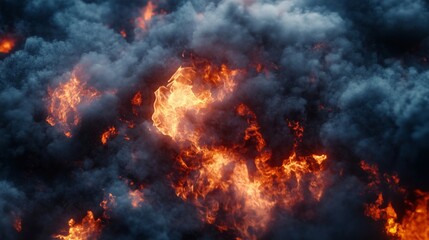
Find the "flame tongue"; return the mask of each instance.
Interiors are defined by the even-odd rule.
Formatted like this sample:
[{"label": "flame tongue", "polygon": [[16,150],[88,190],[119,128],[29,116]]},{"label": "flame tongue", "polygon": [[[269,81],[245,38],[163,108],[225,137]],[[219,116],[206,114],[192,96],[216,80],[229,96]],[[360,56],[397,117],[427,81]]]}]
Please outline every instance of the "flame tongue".
[{"label": "flame tongue", "polygon": [[[240,117],[245,118],[248,126],[245,130],[242,143],[230,146],[200,144],[200,140],[205,137],[203,118],[210,113],[210,107],[214,102],[224,100],[227,95],[233,92],[235,85],[236,70],[230,70],[224,65],[218,68],[208,64],[200,68],[192,67],[184,68],[180,67],[169,81],[167,86],[161,86],[155,93],[154,114],[152,115],[153,125],[163,134],[171,137],[183,149],[177,158],[177,172],[171,174],[172,183],[178,197],[191,202],[196,206],[203,221],[217,226],[220,231],[230,230],[236,232],[238,236],[248,239],[254,239],[264,232],[272,218],[271,212],[276,205],[289,209],[304,199],[304,192],[308,190],[316,201],[321,198],[325,184],[322,173],[323,163],[326,159],[326,155],[316,155],[305,157],[299,157],[294,153],[283,161],[283,165],[276,167],[272,167],[267,163],[271,158],[271,151],[267,148],[255,115],[246,105],[242,104],[237,107],[237,112]],[[248,165],[248,147],[256,149],[256,154],[252,157],[256,170],[249,171]],[[303,128],[297,124],[296,135],[302,137]]]},{"label": "flame tongue", "polygon": [[78,110],[79,104],[88,103],[100,95],[99,91],[87,86],[85,82],[81,82],[77,77],[74,71],[69,81],[61,84],[55,89],[53,91],[49,91],[48,104],[48,116],[45,121],[52,126],[58,125],[63,131],[65,136],[71,137],[72,127],[78,125],[80,121],[80,114]]}]

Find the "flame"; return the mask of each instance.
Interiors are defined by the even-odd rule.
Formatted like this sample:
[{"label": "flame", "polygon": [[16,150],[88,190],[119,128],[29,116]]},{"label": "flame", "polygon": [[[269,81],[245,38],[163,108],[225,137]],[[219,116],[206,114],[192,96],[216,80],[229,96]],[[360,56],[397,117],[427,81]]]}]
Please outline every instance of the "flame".
[{"label": "flame", "polygon": [[[182,149],[176,159],[178,171],[170,175],[177,197],[192,202],[197,208],[203,221],[209,224],[213,224],[221,231],[233,231],[239,236],[246,239],[255,239],[263,233],[273,219],[272,212],[276,206],[289,210],[305,198],[304,193],[308,191],[315,201],[319,201],[322,196],[326,183],[323,177],[323,165],[327,155],[297,156],[295,149],[292,154],[284,160],[281,166],[272,166],[269,162],[271,158],[271,152],[267,147],[259,126],[256,116],[246,105],[240,104],[236,109],[237,115],[247,120],[247,127],[243,134],[242,142],[233,146],[211,145],[202,144],[201,140],[204,135],[204,125],[202,120],[209,111],[211,104],[224,100],[236,88],[235,77],[239,72],[235,70],[230,70],[223,64],[219,69],[211,65],[206,65],[201,68],[191,67],[186,68],[180,67],[171,78],[167,86],[161,86],[155,93],[154,112],[152,116],[153,125],[163,134],[171,137]],[[252,147],[257,151],[252,161],[256,169],[249,169],[247,152],[253,152]],[[296,136],[302,137],[303,129],[298,123],[293,123],[293,129]]]},{"label": "flame", "polygon": [[[365,215],[368,216],[377,221],[383,221],[386,234],[396,239],[409,240],[429,240],[429,193],[418,190],[414,191],[416,199],[415,201],[405,200],[404,203],[407,207],[404,216],[399,217],[394,207],[390,201],[385,201],[381,192],[378,193],[378,196],[374,203],[365,204]],[[384,183],[388,184],[389,188],[400,194],[407,194],[407,190],[398,185],[400,180],[397,175],[384,174],[381,176],[378,166],[374,164],[369,164],[361,160],[360,165],[363,170],[368,173],[370,182],[368,186],[370,189],[379,191],[379,186]]]},{"label": "flame", "polygon": [[75,72],[73,72],[69,81],[61,84],[54,90],[48,90],[48,116],[45,121],[52,126],[58,125],[63,131],[65,136],[70,138],[71,136],[72,127],[77,125],[80,121],[80,115],[78,110],[79,104],[87,104],[100,95],[99,91],[87,86],[85,82],[81,82],[76,76]]},{"label": "flame", "polygon": [[109,193],[100,203],[100,207],[104,210],[103,212],[103,216],[105,219],[109,219],[110,218],[109,213],[112,207],[116,207],[117,203],[116,202],[116,196],[115,196],[111,193]]},{"label": "flame", "polygon": [[138,112],[138,108],[142,105],[143,101],[142,95],[140,91],[136,93],[131,100],[131,103],[133,107],[132,110],[134,115],[138,116],[139,110]]},{"label": "flame", "polygon": [[70,219],[68,223],[69,227],[68,235],[58,235],[54,236],[54,238],[64,240],[83,240],[98,239],[101,233],[101,219],[95,219],[93,214],[92,211],[88,211],[86,216],[82,219],[82,223],[80,224],[76,224],[74,220]]},{"label": "flame", "polygon": [[10,52],[15,46],[15,40],[11,38],[4,38],[0,40],[0,53],[4,53],[6,54]]},{"label": "flame", "polygon": [[137,25],[139,27],[144,30],[147,30],[148,24],[152,18],[155,14],[155,10],[157,6],[155,5],[150,1],[149,0],[146,6],[142,8],[141,12],[141,16],[136,19]]},{"label": "flame", "polygon": [[386,207],[382,208],[383,202],[383,195],[379,193],[377,200],[373,203],[366,205],[365,214],[375,220],[383,220],[385,223],[385,231],[387,235],[404,240],[429,240],[429,193],[417,190],[416,192],[417,198],[415,203],[408,203],[413,207],[405,212],[405,216],[399,222],[397,214],[391,203],[389,201]]},{"label": "flame", "polygon": [[399,234],[401,238],[406,240],[410,239],[427,240],[429,239],[429,193],[417,190],[416,193],[418,197],[413,210],[407,210],[406,214],[401,223],[402,232]]},{"label": "flame", "polygon": [[142,104],[142,95],[140,91],[136,93],[133,97],[131,101],[131,104],[135,106],[141,106]]},{"label": "flame", "polygon": [[131,200],[131,204],[133,208],[137,208],[141,206],[141,204],[144,200],[143,192],[141,190],[137,189],[132,191],[131,189],[129,192],[129,199]]},{"label": "flame", "polygon": [[110,138],[117,135],[118,133],[118,132],[115,127],[111,127],[103,133],[101,137],[101,141],[104,146]]},{"label": "flame", "polygon": [[100,205],[106,212],[109,208],[109,205],[116,205],[116,197],[111,193],[109,193],[107,197],[103,200],[102,201],[100,204]]},{"label": "flame", "polygon": [[[224,64],[219,68],[211,66],[210,64],[205,64],[202,71],[193,67],[179,67],[178,69],[170,79],[167,86],[163,86],[157,89],[155,93],[154,112],[152,116],[153,124],[162,134],[172,137],[175,141],[180,142],[191,141],[195,144],[199,137],[199,133],[195,131],[197,126],[187,119],[187,114],[200,112],[213,102],[223,100],[227,94],[232,92],[235,86],[233,79],[238,72],[237,70],[230,70]],[[203,89],[197,92],[196,89]]]}]

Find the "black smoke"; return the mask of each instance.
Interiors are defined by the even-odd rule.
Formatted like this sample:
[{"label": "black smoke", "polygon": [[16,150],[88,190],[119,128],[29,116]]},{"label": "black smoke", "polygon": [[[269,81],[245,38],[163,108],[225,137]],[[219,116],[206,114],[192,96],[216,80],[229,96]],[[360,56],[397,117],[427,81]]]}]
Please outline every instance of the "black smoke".
[{"label": "black smoke", "polygon": [[[176,197],[167,176],[174,170],[174,159],[178,151],[170,139],[156,132],[152,125],[154,91],[168,80],[179,66],[189,64],[191,56],[208,59],[214,64],[226,63],[230,68],[246,70],[233,96],[214,111],[213,116],[226,117],[241,101],[255,112],[274,159],[280,159],[290,153],[294,139],[287,121],[300,121],[305,128],[304,137],[298,150],[300,154],[327,153],[331,185],[316,206],[304,205],[295,212],[275,211],[275,220],[262,239],[384,239],[383,227],[364,215],[364,204],[372,198],[365,195],[366,180],[359,168],[360,160],[378,164],[382,172],[397,173],[406,188],[429,191],[429,74],[427,70],[429,54],[429,2],[421,0],[308,1],[242,0],[202,1],[154,1],[157,13],[146,31],[136,27],[136,20],[147,1],[91,0],[58,1],[50,0],[0,0],[0,36],[13,35],[17,43],[12,53],[0,55],[0,239],[48,239],[67,227],[67,221],[72,218],[79,221],[91,209],[97,217],[102,217],[103,211],[99,204],[110,193],[116,196],[116,205],[109,210],[109,218],[104,218],[101,239],[234,239],[234,232],[219,233],[215,227],[200,222],[196,208]],[[66,138],[61,131],[46,123],[48,90],[67,80],[77,65],[84,74],[85,81],[104,94],[88,106],[82,106],[82,122],[73,129],[73,138]],[[213,119],[208,130],[221,138],[231,139],[237,123]],[[137,209],[131,208],[128,196],[131,181],[144,187],[145,202]],[[104,145],[100,144],[100,136],[109,126],[116,126],[121,134]],[[130,100],[138,90],[142,93],[143,101],[137,116],[133,115]],[[22,221],[22,232],[17,232],[13,225],[18,216]],[[123,119],[135,121],[135,128],[128,128]],[[255,71],[254,65],[262,64],[263,72]],[[120,34],[120,30],[128,33],[124,39]]]}]

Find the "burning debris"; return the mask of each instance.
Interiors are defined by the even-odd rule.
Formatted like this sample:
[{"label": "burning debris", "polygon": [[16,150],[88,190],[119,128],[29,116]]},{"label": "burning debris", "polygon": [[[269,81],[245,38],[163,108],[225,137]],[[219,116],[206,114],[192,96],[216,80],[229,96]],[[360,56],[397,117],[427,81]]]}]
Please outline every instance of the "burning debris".
[{"label": "burning debris", "polygon": [[190,0],[176,1],[155,0],[131,1],[66,1],[29,0],[0,2],[0,162],[0,239],[243,239],[378,239],[429,240],[429,166],[426,159],[429,154],[429,92],[427,62],[429,51],[429,5],[423,1],[360,2],[304,1],[227,0],[206,2]]}]

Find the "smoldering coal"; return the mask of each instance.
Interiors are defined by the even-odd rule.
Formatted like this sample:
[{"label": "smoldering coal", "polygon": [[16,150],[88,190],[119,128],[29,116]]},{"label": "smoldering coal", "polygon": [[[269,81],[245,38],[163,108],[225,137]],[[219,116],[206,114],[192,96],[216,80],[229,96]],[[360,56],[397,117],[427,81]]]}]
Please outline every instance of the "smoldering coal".
[{"label": "smoldering coal", "polygon": [[[80,219],[91,209],[99,218],[104,214],[99,205],[109,192],[117,196],[116,206],[103,221],[102,239],[201,239],[234,238],[234,232],[221,233],[211,226],[200,222],[196,208],[177,198],[168,179],[178,150],[150,128],[155,90],[166,82],[179,66],[185,63],[182,52],[191,53],[216,64],[227,63],[231,68],[246,69],[247,75],[239,82],[235,95],[215,112],[218,117],[227,116],[237,103],[244,102],[254,111],[274,158],[279,159],[290,154],[293,136],[287,124],[288,120],[300,121],[305,127],[305,134],[299,151],[304,154],[316,151],[327,153],[332,171],[332,185],[317,206],[304,206],[292,213],[279,211],[272,226],[266,233],[266,239],[340,239],[385,238],[379,227],[363,213],[365,179],[359,177],[359,160],[377,163],[385,172],[396,172],[407,187],[429,191],[426,159],[429,153],[429,92],[427,67],[429,10],[426,1],[362,1],[358,3],[323,1],[226,0],[222,1],[156,1],[157,13],[146,32],[139,29],[134,22],[148,1],[65,1],[33,0],[19,1],[3,0],[0,4],[0,35],[13,34],[19,41],[11,53],[0,56],[0,209],[0,239],[48,239],[66,227],[69,218]],[[67,138],[59,131],[46,123],[46,98],[48,89],[66,80],[76,66],[82,68],[89,85],[106,94],[81,110],[81,123],[75,127],[73,138]],[[126,196],[130,188],[128,181],[143,185],[146,201],[140,209],[132,209]],[[112,138],[106,147],[100,143],[99,136],[112,124],[131,139]],[[137,91],[142,92],[143,102],[138,118],[131,114],[130,100]],[[22,219],[22,231],[17,231],[13,225],[16,218]],[[233,129],[236,122],[223,122],[223,129]],[[136,126],[130,130],[121,119],[133,121]],[[253,65],[261,63],[265,71],[255,71]],[[217,137],[229,139],[228,130]],[[122,30],[128,34],[125,39],[119,34]]]}]

